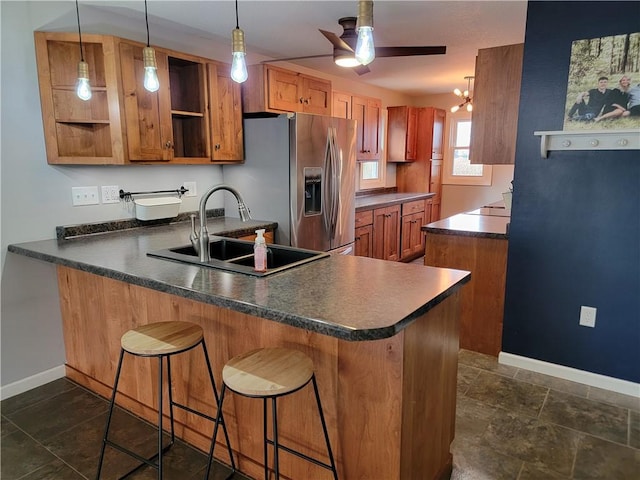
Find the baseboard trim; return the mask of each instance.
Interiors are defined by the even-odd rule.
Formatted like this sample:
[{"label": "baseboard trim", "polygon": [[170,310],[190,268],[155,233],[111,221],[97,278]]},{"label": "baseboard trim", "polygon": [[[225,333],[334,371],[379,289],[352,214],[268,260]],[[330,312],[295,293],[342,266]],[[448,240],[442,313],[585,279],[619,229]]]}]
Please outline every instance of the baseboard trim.
[{"label": "baseboard trim", "polygon": [[504,352],[500,352],[498,358],[499,363],[556,377],[623,394],[640,398],[640,384],[564,366]]},{"label": "baseboard trim", "polygon": [[0,387],[0,400],[4,400],[55,380],[65,377],[65,366],[63,365],[58,366],[40,373]]}]

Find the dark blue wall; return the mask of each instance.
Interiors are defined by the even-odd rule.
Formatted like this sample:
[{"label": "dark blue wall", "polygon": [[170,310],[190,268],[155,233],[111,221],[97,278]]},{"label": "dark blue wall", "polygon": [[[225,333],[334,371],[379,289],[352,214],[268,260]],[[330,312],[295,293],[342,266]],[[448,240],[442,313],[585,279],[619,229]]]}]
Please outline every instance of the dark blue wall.
[{"label": "dark blue wall", "polygon": [[[534,136],[534,131],[562,130],[571,46],[571,41],[640,31],[640,2],[545,2],[529,2],[526,32],[514,179],[515,184],[510,232],[503,342],[503,351],[634,382],[640,382],[640,151],[602,151],[550,152],[548,159],[541,158],[539,137]],[[580,305],[597,307],[596,328],[579,327]],[[633,78],[633,84],[640,82],[640,78]]]}]

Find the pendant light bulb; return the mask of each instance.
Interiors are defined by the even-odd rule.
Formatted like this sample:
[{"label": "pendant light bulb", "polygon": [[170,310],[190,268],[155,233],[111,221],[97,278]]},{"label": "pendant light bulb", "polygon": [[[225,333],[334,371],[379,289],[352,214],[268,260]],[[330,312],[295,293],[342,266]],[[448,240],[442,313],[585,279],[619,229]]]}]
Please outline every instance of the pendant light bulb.
[{"label": "pendant light bulb", "polygon": [[232,54],[231,79],[238,83],[241,83],[247,80],[248,75],[245,57],[246,56],[246,52],[244,40],[244,33],[241,29],[236,27],[232,32]]},{"label": "pendant light bulb", "polygon": [[468,103],[466,108],[468,112],[472,112],[473,108],[472,103]]},{"label": "pendant light bulb", "polygon": [[373,40],[373,27],[360,27],[358,34],[358,38],[355,53],[356,58],[362,65],[366,65],[372,62],[375,58],[375,50]]},{"label": "pendant light bulb", "polygon": [[80,99],[85,101],[89,100],[92,96],[91,86],[90,86],[88,70],[88,65],[85,61],[81,60],[78,65],[78,77],[76,83],[76,94]]},{"label": "pendant light bulb", "polygon": [[86,101],[90,99],[92,95],[91,87],[89,81],[89,68],[87,62],[84,61],[83,52],[82,38],[80,24],[79,9],[78,0],[75,1],[76,7],[79,40],[80,60],[78,64],[78,75],[75,87],[76,87],[76,94],[81,100]]},{"label": "pendant light bulb", "polygon": [[375,58],[375,50],[373,36],[373,1],[358,1],[359,10],[356,28],[358,35],[355,52],[355,57],[362,65],[366,65],[372,62]]},{"label": "pendant light bulb", "polygon": [[463,96],[461,90],[459,88],[455,88],[453,92],[456,96],[462,97]]},{"label": "pendant light bulb", "polygon": [[450,111],[452,112],[450,113],[454,113],[458,111],[460,107],[461,106],[456,105],[456,106],[451,107]]},{"label": "pendant light bulb", "polygon": [[146,90],[150,92],[154,92],[158,91],[160,85],[159,80],[157,74],[157,67],[155,53],[154,49],[148,46],[143,48],[144,70],[144,86]]}]

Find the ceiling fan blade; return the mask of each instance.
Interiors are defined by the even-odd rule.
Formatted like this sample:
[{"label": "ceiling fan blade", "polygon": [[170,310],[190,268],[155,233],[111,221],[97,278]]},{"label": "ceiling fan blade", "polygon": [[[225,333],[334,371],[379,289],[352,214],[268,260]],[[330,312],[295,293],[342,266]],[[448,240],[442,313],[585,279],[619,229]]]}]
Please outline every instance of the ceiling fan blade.
[{"label": "ceiling fan blade", "polygon": [[446,54],[446,46],[413,46],[391,47],[379,47],[375,46],[375,57],[389,57],[412,56],[431,55]]},{"label": "ceiling fan blade", "polygon": [[332,32],[327,31],[320,29],[319,30],[334,46],[336,48],[353,52],[354,51],[351,46],[350,46],[342,39]]},{"label": "ceiling fan blade", "polygon": [[322,54],[318,55],[313,55],[307,56],[293,57],[281,58],[269,60],[265,60],[260,63],[264,64],[286,61],[300,60],[318,58],[326,57],[330,57],[333,55],[331,54]]},{"label": "ceiling fan blade", "polygon": [[370,72],[370,69],[365,65],[358,65],[360,66],[352,67],[353,71],[359,75],[362,75]]}]

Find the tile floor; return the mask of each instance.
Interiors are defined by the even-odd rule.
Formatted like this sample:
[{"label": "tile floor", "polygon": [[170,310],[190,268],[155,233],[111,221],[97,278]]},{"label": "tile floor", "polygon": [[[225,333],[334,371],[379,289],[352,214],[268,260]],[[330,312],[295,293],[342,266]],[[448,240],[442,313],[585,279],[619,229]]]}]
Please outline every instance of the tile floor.
[{"label": "tile floor", "polygon": [[[640,480],[640,399],[622,395],[498,364],[493,357],[462,350],[459,356],[456,438],[452,447],[454,458],[453,480],[544,480],[571,479]],[[4,480],[77,480],[94,478],[108,402],[66,379],[61,379],[1,402],[0,477]],[[170,450],[165,463],[166,478],[170,480],[202,478],[205,462],[205,455],[179,442]],[[151,426],[120,410],[114,420],[116,438],[121,441],[129,439],[139,446],[153,449],[154,430]],[[103,478],[116,478],[116,473],[130,470],[133,460],[108,448]],[[136,480],[154,479],[157,471],[146,468],[129,477]],[[212,479],[224,479],[229,471],[217,464]],[[246,480],[241,474],[235,479]]]}]

